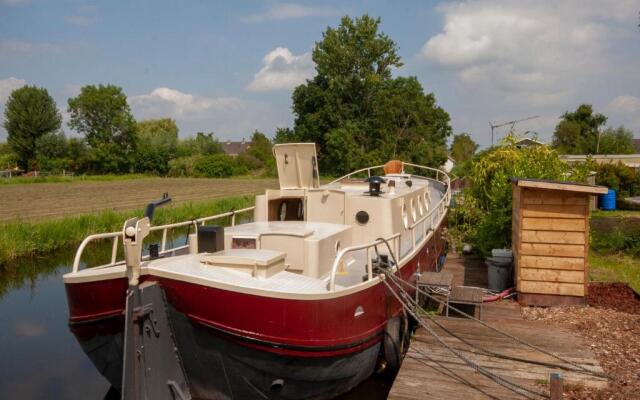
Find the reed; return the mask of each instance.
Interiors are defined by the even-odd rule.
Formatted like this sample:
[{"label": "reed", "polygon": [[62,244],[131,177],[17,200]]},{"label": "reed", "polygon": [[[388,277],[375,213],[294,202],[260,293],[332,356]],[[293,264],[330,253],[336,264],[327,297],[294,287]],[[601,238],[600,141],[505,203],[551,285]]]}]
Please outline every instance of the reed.
[{"label": "reed", "polygon": [[[117,231],[121,229],[125,220],[134,216],[143,216],[143,209],[123,212],[106,211],[94,214],[66,217],[59,219],[31,223],[18,221],[0,225],[0,266],[9,265],[19,257],[39,255],[78,245],[86,236],[97,233]],[[239,196],[213,200],[205,202],[187,203],[175,206],[169,206],[157,209],[154,217],[153,224],[158,225],[189,220],[251,206],[253,202],[253,196]]]}]

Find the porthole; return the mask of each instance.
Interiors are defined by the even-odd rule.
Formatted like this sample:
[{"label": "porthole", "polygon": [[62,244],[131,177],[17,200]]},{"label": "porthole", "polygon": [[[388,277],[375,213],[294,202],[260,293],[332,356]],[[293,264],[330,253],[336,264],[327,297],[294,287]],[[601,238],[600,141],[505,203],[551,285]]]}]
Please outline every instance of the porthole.
[{"label": "porthole", "polygon": [[337,240],[335,244],[335,250],[336,254],[339,253],[339,252],[341,248],[341,244],[339,240]]},{"label": "porthole", "polygon": [[410,202],[411,213],[413,222],[415,222],[417,219],[416,207],[415,204],[414,199],[411,199]]},{"label": "porthole", "polygon": [[357,212],[355,218],[358,223],[363,225],[368,223],[369,219],[369,215],[366,211],[362,210]]},{"label": "porthole", "polygon": [[408,216],[406,203],[404,203],[402,209],[402,217],[405,230],[406,229],[408,229],[409,225],[409,216]]},{"label": "porthole", "polygon": [[304,220],[304,205],[302,200],[300,199],[299,198],[298,203],[297,216],[298,220]]}]

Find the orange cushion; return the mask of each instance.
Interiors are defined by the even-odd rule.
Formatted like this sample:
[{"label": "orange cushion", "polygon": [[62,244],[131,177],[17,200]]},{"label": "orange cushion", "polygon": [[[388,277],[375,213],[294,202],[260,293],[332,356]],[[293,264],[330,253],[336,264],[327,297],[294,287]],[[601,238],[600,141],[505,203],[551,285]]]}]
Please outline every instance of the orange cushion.
[{"label": "orange cushion", "polygon": [[391,160],[384,165],[383,169],[385,174],[397,174],[402,173],[403,169],[403,162],[399,160]]}]

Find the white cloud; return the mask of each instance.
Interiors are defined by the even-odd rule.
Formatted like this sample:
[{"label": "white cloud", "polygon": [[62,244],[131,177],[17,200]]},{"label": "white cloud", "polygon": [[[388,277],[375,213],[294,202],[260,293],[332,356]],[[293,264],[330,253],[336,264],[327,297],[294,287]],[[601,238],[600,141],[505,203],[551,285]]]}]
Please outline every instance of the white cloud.
[{"label": "white cloud", "polygon": [[171,118],[176,120],[184,137],[198,131],[208,132],[213,131],[220,139],[248,137],[256,128],[268,134],[272,134],[276,126],[287,124],[289,117],[270,105],[227,96],[200,96],[165,87],[159,87],[147,94],[129,97],[129,103],[137,120],[153,118]]},{"label": "white cloud", "polygon": [[22,87],[28,83],[25,80],[12,77],[5,79],[0,81],[0,108],[4,108],[5,104],[9,97],[12,92],[17,89]]},{"label": "white cloud", "polygon": [[626,95],[616,97],[609,102],[605,108],[606,114],[615,118],[619,123],[623,124],[628,128],[634,131],[640,137],[640,98],[638,97]]},{"label": "white cloud", "polygon": [[[442,31],[427,40],[417,55],[417,61],[431,65],[430,74],[439,76],[439,86],[455,93],[450,96],[466,104],[451,107],[454,129],[475,131],[483,134],[478,140],[487,145],[486,120],[507,120],[530,115],[542,115],[540,119],[529,122],[521,128],[528,129],[530,125],[542,129],[541,136],[549,135],[558,116],[581,103],[606,104],[601,95],[614,84],[621,85],[633,78],[622,78],[622,71],[629,62],[616,61],[613,46],[632,39],[630,29],[621,29],[637,20],[637,2],[626,0],[612,2],[585,0],[518,2],[507,0],[488,0],[466,1],[447,2],[439,7],[444,19]],[[465,110],[465,123],[456,126],[456,111]]]},{"label": "white cloud", "polygon": [[247,22],[260,22],[276,20],[280,20],[318,16],[333,16],[338,14],[338,10],[324,7],[308,6],[290,3],[277,3],[271,5],[269,9],[263,13],[254,14],[242,17],[240,21]]},{"label": "white cloud", "polygon": [[303,82],[314,75],[314,64],[312,60],[310,51],[301,55],[293,55],[290,50],[286,48],[278,47],[266,55],[263,59],[264,66],[254,77],[253,81],[248,85],[247,89],[254,91],[282,90],[291,89]]}]

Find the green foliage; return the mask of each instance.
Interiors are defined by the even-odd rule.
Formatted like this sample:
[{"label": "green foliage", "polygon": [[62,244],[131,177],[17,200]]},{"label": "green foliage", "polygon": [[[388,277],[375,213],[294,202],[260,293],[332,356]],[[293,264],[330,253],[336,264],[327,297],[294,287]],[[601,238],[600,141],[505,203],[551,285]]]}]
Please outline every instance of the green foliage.
[{"label": "green foliage", "polygon": [[0,142],[0,169],[11,168],[15,167],[18,163],[19,159],[18,154],[14,153],[9,144]]},{"label": "green foliage", "polygon": [[619,162],[617,163],[598,164],[596,167],[596,184],[605,186],[614,189],[618,192],[618,197],[623,198],[633,196],[640,196],[640,174],[634,169]]},{"label": "green foliage", "polygon": [[222,147],[216,138],[213,133],[206,133],[198,132],[195,137],[193,137],[179,141],[178,144],[177,153],[178,157],[182,157],[198,155],[205,155],[223,153]]},{"label": "green foliage", "polygon": [[633,132],[621,126],[617,128],[608,128],[601,134],[600,143],[600,154],[634,154],[636,151],[633,142]]},{"label": "green foliage", "polygon": [[438,106],[433,94],[426,94],[416,78],[392,78],[392,68],[402,66],[396,44],[386,35],[378,31],[380,20],[365,15],[354,19],[345,16],[337,28],[328,28],[323,35],[323,39],[315,44],[312,57],[316,65],[317,75],[295,89],[293,94],[294,130],[277,130],[275,142],[313,142],[318,145],[321,170],[327,173],[340,173],[372,163],[383,163],[394,157],[423,164],[439,165],[446,157],[445,141],[451,132],[448,114]]},{"label": "green foliage", "polygon": [[469,134],[465,133],[461,133],[453,136],[453,140],[450,148],[450,152],[451,156],[456,162],[461,164],[464,163],[472,158],[478,148],[478,144],[473,141]]},{"label": "green foliage", "polygon": [[36,153],[36,141],[42,136],[60,129],[62,119],[55,102],[46,89],[33,86],[25,86],[12,92],[6,104],[4,115],[5,119],[4,126],[8,134],[8,143],[17,157],[19,167],[25,171],[30,169],[35,161]]},{"label": "green foliage", "polygon": [[573,112],[565,112],[562,116],[562,120],[556,127],[553,137],[553,146],[560,152],[566,154],[600,154],[600,137],[601,129],[607,121],[607,117],[602,114],[593,112],[593,107],[588,104],[582,104]]},{"label": "green foliage", "polygon": [[273,142],[277,144],[282,143],[290,143],[297,142],[298,138],[294,131],[288,127],[286,128],[277,128],[275,134],[274,140]]},{"label": "green foliage", "polygon": [[118,173],[129,172],[132,166],[136,144],[136,123],[128,105],[126,97],[121,88],[111,85],[88,85],[81,88],[81,93],[77,97],[68,99],[68,110],[70,114],[69,127],[84,135],[89,147],[88,162],[91,171],[101,173]]},{"label": "green foliage", "polygon": [[158,119],[142,121],[137,123],[138,147],[135,156],[135,167],[136,171],[164,175],[168,173],[170,168],[169,163],[170,159],[174,158],[177,152],[178,142],[178,128],[174,120],[168,119]]},{"label": "green foliage", "polygon": [[532,146],[519,148],[515,145],[517,137],[510,135],[504,139],[502,146],[491,148],[478,154],[471,162],[470,185],[462,194],[462,204],[452,210],[452,220],[463,225],[454,227],[459,236],[459,241],[471,243],[485,255],[489,253],[491,249],[508,247],[511,243],[512,187],[510,181],[510,177],[525,178],[584,181],[586,177],[584,171],[570,171],[568,165],[560,160],[557,153],[547,146]]},{"label": "green foliage", "polygon": [[51,132],[42,136],[36,141],[36,149],[37,169],[51,172],[60,173],[68,168],[70,160],[68,159],[69,148],[67,140],[63,133],[55,133]]},{"label": "green foliage", "polygon": [[222,178],[231,177],[234,173],[239,172],[236,168],[236,162],[232,157],[226,154],[213,154],[198,158],[195,164],[195,172],[201,176],[213,178]]},{"label": "green foliage", "polygon": [[198,155],[194,156],[188,156],[175,158],[169,161],[168,165],[169,167],[168,175],[172,177],[183,177],[196,176],[196,168],[195,168],[197,161],[203,156]]}]

